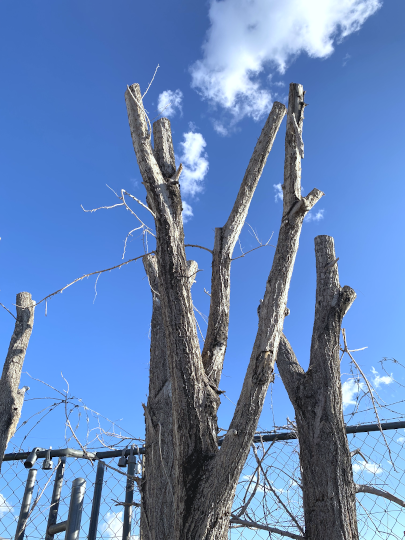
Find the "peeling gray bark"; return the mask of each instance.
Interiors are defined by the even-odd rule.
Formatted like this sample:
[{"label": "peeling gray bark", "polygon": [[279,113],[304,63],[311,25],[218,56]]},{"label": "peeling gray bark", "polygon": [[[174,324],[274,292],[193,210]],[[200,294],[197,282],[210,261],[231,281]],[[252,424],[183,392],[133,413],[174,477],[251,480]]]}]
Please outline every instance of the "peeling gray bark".
[{"label": "peeling gray bark", "polygon": [[358,536],[355,499],[356,487],[353,481],[351,456],[345,431],[343,415],[339,352],[340,348],[340,332],[343,318],[357,295],[349,286],[340,287],[337,263],[335,255],[333,239],[327,236],[318,236],[315,240],[317,283],[315,315],[311,347],[310,366],[306,373],[299,364],[287,339],[283,336],[278,350],[277,365],[282,379],[295,410],[300,446],[300,460],[301,464],[306,537],[312,540],[357,540]]},{"label": "peeling gray bark", "polygon": [[[300,180],[300,162],[303,150],[300,134],[302,130],[302,114],[296,122],[289,112],[286,139],[286,161],[284,182],[285,192],[296,192],[294,199],[285,197],[283,216],[275,255],[260,311],[259,327],[242,390],[229,431],[219,451],[217,444],[217,411],[219,402],[217,386],[221,373],[228,331],[230,257],[246,217],[252,196],[285,111],[281,104],[275,104],[256,147],[228,222],[216,235],[214,254],[210,320],[206,346],[202,355],[199,348],[189,282],[191,278],[185,254],[179,180],[181,165],[176,173],[171,148],[170,124],[165,120],[158,121],[159,126],[154,127],[155,149],[151,146],[139,85],[133,85],[125,92],[130,127],[134,148],[147,193],[148,204],[155,214],[158,288],[164,331],[172,394],[174,534],[175,540],[226,540],[229,526],[230,512],[239,476],[249,451],[268,387],[273,378],[273,370],[285,314],[288,292],[303,220],[306,214],[323,194],[315,188],[307,197],[301,197]],[[173,173],[169,178],[166,171]]]},{"label": "peeling gray bark", "polygon": [[34,318],[34,302],[32,301],[31,294],[26,292],[20,292],[16,297],[17,314],[15,326],[4,365],[2,375],[0,381],[0,469],[7,445],[14,434],[21,415],[25,392],[27,388],[18,389],[23,365],[32,330]]}]

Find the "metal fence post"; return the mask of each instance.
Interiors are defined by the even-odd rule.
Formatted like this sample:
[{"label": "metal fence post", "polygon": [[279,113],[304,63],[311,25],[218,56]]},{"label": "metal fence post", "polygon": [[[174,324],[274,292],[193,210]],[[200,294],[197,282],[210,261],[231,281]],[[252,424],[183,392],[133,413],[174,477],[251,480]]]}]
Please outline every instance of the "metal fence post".
[{"label": "metal fence post", "polygon": [[86,481],[82,478],[76,478],[72,484],[72,490],[69,509],[69,514],[67,522],[65,540],[78,540],[80,531],[81,519],[83,507],[83,501],[86,485]]},{"label": "metal fence post", "polygon": [[[134,479],[127,477],[125,499],[126,506],[124,508],[124,514],[123,527],[122,540],[131,540],[132,512],[133,508],[131,504],[133,502],[134,484]],[[134,476],[135,472],[136,464],[136,459],[133,453],[133,449],[131,449],[131,453],[128,459],[127,475]]]},{"label": "metal fence post", "polygon": [[60,458],[56,469],[55,476],[54,486],[52,496],[51,503],[46,531],[45,540],[52,540],[54,536],[49,533],[49,527],[57,524],[58,511],[63,481],[66,459],[65,457]]},{"label": "metal fence post", "polygon": [[23,540],[25,532],[26,525],[33,493],[37,471],[36,469],[29,469],[28,475],[24,493],[21,508],[18,522],[15,536],[15,540]]},{"label": "metal fence post", "polygon": [[103,483],[104,474],[105,470],[105,465],[103,461],[98,461],[96,477],[93,498],[92,508],[89,527],[88,540],[96,540],[98,523]]}]

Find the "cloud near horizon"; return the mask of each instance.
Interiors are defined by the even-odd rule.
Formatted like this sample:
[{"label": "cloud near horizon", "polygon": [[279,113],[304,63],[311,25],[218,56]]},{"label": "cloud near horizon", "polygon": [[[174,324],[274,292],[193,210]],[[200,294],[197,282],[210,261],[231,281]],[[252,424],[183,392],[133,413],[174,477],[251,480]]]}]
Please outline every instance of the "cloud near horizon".
[{"label": "cloud near horizon", "polygon": [[[381,0],[285,0],[281,3],[277,0],[211,0],[209,11],[210,26],[203,47],[203,57],[191,66],[192,86],[213,105],[221,107],[231,114],[231,125],[246,116],[258,121],[269,109],[273,98],[270,88],[273,73],[284,74],[290,63],[302,52],[314,58],[325,58],[332,54],[335,44],[359,29],[369,17],[377,11],[382,4]],[[217,131],[224,135],[227,131],[223,124],[216,119],[215,124]],[[263,82],[263,75],[267,75],[267,83]]]}]

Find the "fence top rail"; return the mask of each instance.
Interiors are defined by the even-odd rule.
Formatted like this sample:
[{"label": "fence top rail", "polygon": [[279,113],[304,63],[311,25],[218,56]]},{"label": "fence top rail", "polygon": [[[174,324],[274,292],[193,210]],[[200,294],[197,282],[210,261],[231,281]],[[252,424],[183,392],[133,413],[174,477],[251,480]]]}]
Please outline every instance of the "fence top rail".
[{"label": "fence top rail", "polygon": [[[118,450],[94,452],[83,452],[85,451],[69,448],[63,449],[50,449],[50,458],[67,457],[92,460],[99,459],[105,459],[130,455],[131,449],[129,448]],[[405,428],[405,421],[397,421],[378,424],[369,424],[346,426],[346,433],[350,434],[372,432],[383,430],[393,430]],[[277,433],[268,433],[255,435],[252,442],[261,442],[284,441],[297,439],[297,434],[294,432],[281,432]],[[4,454],[3,461],[15,461],[26,460],[32,451],[27,452]],[[132,451],[134,455],[140,455],[145,453],[145,446],[135,446]],[[48,450],[42,449],[38,449],[36,453],[37,458],[45,458]],[[222,445],[224,438],[218,439],[218,446]]]}]

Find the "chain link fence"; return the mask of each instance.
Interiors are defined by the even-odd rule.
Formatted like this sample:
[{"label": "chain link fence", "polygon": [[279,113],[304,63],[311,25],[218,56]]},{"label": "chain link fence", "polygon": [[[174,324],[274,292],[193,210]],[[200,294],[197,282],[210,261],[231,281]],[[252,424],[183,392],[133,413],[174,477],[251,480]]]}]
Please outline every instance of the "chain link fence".
[{"label": "chain link fence", "polygon": [[[255,448],[251,450],[240,478],[234,502],[229,538],[233,540],[255,540],[273,538],[282,538],[275,530],[282,531],[292,538],[303,536],[304,527],[298,441],[294,439],[286,440],[265,440],[274,436],[256,436]],[[401,500],[405,500],[405,429],[384,430],[385,440],[375,425],[376,431],[348,434],[349,443],[353,454],[353,470],[355,483],[387,491]],[[405,534],[405,508],[384,498],[367,493],[357,493],[359,534],[362,540],[381,539],[403,539]],[[103,459],[106,465],[103,483],[97,533],[97,538],[104,540],[121,540],[123,533],[123,515],[127,478],[118,471],[118,457]],[[21,458],[3,462],[0,480],[0,538],[7,540],[14,539],[28,473]],[[79,477],[86,479],[86,489],[84,498],[80,538],[85,539],[88,535],[96,475],[97,463],[83,458],[67,457],[64,478],[58,514],[58,522],[67,520],[72,482]],[[57,461],[54,457],[54,469],[46,470],[41,469],[42,459],[33,466],[38,470],[29,515],[24,533],[27,540],[45,539]],[[131,540],[139,540],[140,508],[132,505]],[[140,503],[139,494],[135,488],[134,503]]]}]

